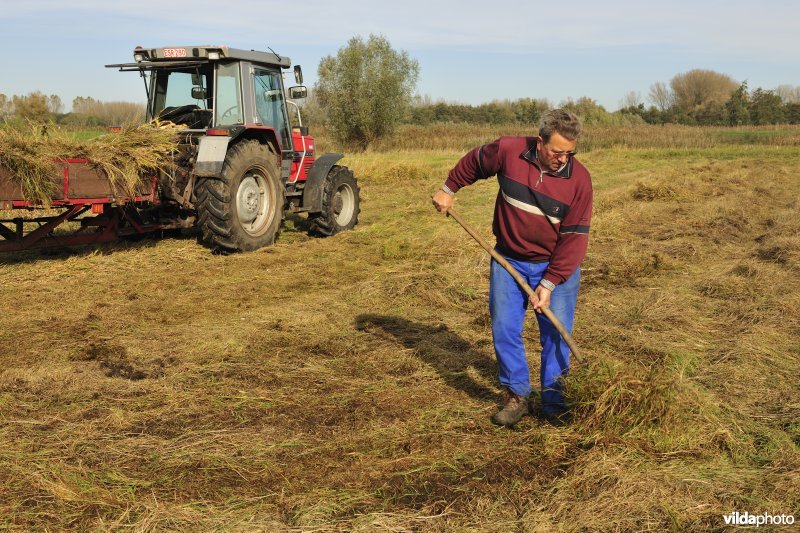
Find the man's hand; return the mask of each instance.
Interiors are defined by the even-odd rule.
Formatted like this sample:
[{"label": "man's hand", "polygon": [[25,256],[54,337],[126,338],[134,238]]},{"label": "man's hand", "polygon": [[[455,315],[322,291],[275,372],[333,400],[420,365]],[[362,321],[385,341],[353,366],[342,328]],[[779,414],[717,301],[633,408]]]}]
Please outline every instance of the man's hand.
[{"label": "man's hand", "polygon": [[432,202],[438,211],[444,214],[453,204],[453,196],[444,191],[440,189],[434,194],[432,198]]},{"label": "man's hand", "polygon": [[539,284],[534,291],[538,298],[538,302],[534,306],[534,310],[538,313],[542,313],[544,308],[548,308],[550,303],[551,291]]}]

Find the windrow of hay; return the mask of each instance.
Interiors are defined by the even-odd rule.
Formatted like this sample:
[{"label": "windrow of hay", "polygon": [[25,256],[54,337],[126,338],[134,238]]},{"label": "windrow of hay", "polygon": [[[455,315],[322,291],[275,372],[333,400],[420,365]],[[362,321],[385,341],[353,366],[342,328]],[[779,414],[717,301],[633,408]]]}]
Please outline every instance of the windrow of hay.
[{"label": "windrow of hay", "polygon": [[10,171],[12,179],[20,185],[24,200],[45,206],[50,204],[54,188],[59,183],[58,162],[67,159],[87,159],[107,176],[112,190],[116,196],[134,197],[143,176],[157,172],[170,170],[172,166],[172,155],[179,143],[179,128],[170,123],[141,124],[122,127],[121,132],[108,134],[86,141],[78,141],[66,133],[58,130],[45,130],[33,127],[26,129],[8,126],[0,127],[0,165]]}]

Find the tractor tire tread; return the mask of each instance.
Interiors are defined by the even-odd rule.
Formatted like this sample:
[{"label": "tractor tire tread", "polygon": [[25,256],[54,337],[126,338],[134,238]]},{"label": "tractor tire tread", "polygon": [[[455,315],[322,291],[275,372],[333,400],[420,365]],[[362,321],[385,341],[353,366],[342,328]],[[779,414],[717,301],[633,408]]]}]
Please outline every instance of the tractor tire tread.
[{"label": "tractor tire tread", "polygon": [[[213,178],[202,178],[198,180],[195,196],[198,213],[198,225],[201,235],[200,242],[217,252],[226,253],[251,250],[274,243],[277,238],[285,213],[285,196],[284,187],[280,177],[277,152],[269,143],[265,145],[253,140],[244,140],[232,146],[229,150],[220,176]],[[264,221],[261,234],[249,233],[241,224],[236,209],[236,191],[245,175],[255,169],[263,179],[275,204],[267,207],[274,210],[272,217]]]},{"label": "tractor tire tread", "polygon": [[[358,216],[360,212],[360,188],[351,170],[347,167],[339,165],[334,165],[326,176],[324,186],[322,211],[312,216],[308,233],[321,237],[328,237],[340,232],[351,229],[358,223]],[[337,222],[332,203],[339,185],[345,183],[350,185],[354,195],[354,211],[352,217],[344,226],[340,226]]]}]

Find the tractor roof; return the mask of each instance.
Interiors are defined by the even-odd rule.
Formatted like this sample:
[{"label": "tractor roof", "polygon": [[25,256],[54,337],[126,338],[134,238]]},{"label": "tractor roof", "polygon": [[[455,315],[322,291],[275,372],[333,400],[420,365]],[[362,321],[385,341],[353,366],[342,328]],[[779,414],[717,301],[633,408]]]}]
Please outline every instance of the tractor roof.
[{"label": "tractor roof", "polygon": [[264,52],[231,48],[227,46],[202,45],[204,46],[182,46],[155,48],[144,48],[138,45],[133,52],[135,63],[106,65],[108,67],[133,68],[149,68],[161,66],[177,66],[183,64],[202,63],[227,59],[240,60],[280,67],[287,68],[291,65],[290,57],[280,56],[273,52]]}]

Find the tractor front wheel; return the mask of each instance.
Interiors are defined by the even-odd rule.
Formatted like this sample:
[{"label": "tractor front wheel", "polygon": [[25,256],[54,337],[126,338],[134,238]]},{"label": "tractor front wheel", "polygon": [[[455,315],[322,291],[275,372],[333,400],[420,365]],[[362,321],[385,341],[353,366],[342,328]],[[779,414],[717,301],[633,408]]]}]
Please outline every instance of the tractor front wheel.
[{"label": "tractor front wheel", "polygon": [[203,178],[199,180],[196,193],[197,198],[198,222],[203,242],[216,251],[223,252],[249,251],[274,243],[284,216],[285,200],[284,189],[281,183],[276,154],[270,145],[263,145],[256,141],[243,141],[229,148],[220,178]]},{"label": "tractor front wheel", "polygon": [[360,211],[360,191],[356,179],[351,170],[344,166],[334,165],[325,179],[322,207],[322,211],[312,216],[311,223],[311,233],[323,236],[329,236],[354,227],[358,222],[358,215]]}]

